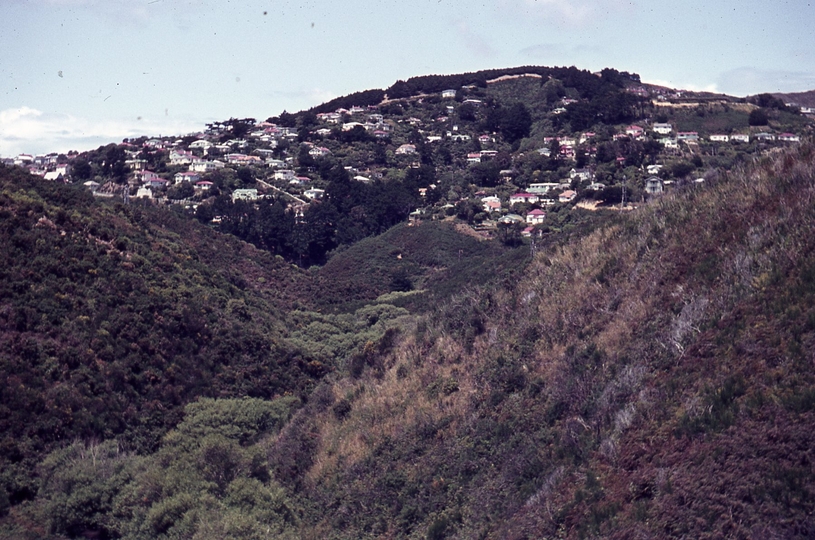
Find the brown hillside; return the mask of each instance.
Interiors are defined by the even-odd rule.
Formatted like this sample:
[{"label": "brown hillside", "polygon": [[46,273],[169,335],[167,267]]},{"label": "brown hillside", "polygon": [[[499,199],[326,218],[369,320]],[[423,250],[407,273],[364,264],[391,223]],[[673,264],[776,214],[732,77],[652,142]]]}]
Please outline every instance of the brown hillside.
[{"label": "brown hillside", "polygon": [[775,93],[774,96],[780,98],[786,103],[793,103],[800,106],[811,107],[815,107],[815,89],[810,91],[794,93]]},{"label": "brown hillside", "polygon": [[372,362],[361,378],[337,381],[299,414],[278,439],[271,455],[299,448],[296,464],[272,458],[279,480],[298,489],[306,507],[314,505],[301,534],[311,538],[543,538],[547,537],[680,538],[809,538],[815,534],[815,472],[813,468],[815,388],[812,347],[815,337],[815,208],[815,153],[811,146],[754,162],[749,168],[663,198],[576,243],[550,253],[540,253],[520,282],[497,290],[471,290],[444,304],[400,339],[390,355]]}]

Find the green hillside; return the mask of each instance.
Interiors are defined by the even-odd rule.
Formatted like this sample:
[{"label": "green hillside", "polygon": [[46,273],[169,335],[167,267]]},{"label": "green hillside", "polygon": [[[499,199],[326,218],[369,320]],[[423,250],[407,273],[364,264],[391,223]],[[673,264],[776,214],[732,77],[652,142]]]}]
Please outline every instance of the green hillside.
[{"label": "green hillside", "polygon": [[[0,539],[239,539],[810,538],[815,537],[815,381],[812,352],[815,341],[815,156],[811,119],[767,93],[745,99],[644,85],[635,73],[529,66],[456,75],[415,77],[263,122],[249,118],[215,122],[198,136],[132,139],[73,156],[39,156],[24,169],[0,164],[0,476]],[[59,164],[66,183],[39,178]]]},{"label": "green hillside", "polygon": [[[399,308],[363,308],[347,316],[291,311],[288,343],[307,354],[310,333],[338,336],[324,353],[328,359],[384,316],[393,330],[373,333],[307,396],[277,399],[268,378],[238,376],[240,362],[226,364],[210,376],[209,398],[187,405],[183,416],[160,415],[170,432],[154,447],[128,450],[128,431],[94,434],[91,423],[64,423],[76,432],[47,457],[27,466],[20,436],[34,440],[31,430],[6,430],[6,486],[19,486],[4,519],[6,537],[213,538],[366,538],[811,537],[815,479],[812,464],[815,383],[809,351],[815,336],[815,242],[810,235],[815,218],[815,149],[807,147],[769,157],[703,185],[690,185],[556,248],[540,252],[515,278],[466,289],[414,318]],[[76,249],[83,208],[92,208],[107,220],[136,210],[99,206],[68,188],[59,197],[78,197],[69,221],[54,214],[55,230],[39,219],[52,209],[23,179],[14,179],[4,189],[4,223],[16,223],[9,250],[49,245],[50,250]],[[215,329],[238,318],[282,333],[277,322],[251,307],[262,298],[270,314],[287,302],[284,291],[266,296],[259,280],[237,286],[217,274],[209,279],[247,304],[216,312],[226,321],[207,320]],[[139,229],[121,222],[105,241],[100,230],[80,238],[96,248],[123,235],[147,234],[156,249],[173,237],[167,225]],[[94,267],[113,273],[109,245],[69,283],[88,283],[81,301],[91,300]],[[61,385],[42,375],[3,390],[6,396],[46,394]],[[91,340],[84,361],[106,366],[95,348],[105,333],[83,331],[79,321],[63,321],[80,340]],[[14,332],[18,343],[47,319],[53,327],[61,320],[42,307]],[[314,378],[286,363],[277,369],[306,392]],[[87,409],[117,392],[94,398],[77,379],[70,387]],[[407,230],[377,240],[410,254]],[[91,367],[67,367],[61,372],[94,380]],[[297,286],[302,272],[280,267],[278,276]],[[19,474],[36,469],[26,497]],[[193,273],[194,255],[171,275]],[[49,363],[43,355],[26,358],[32,367]],[[64,336],[54,329],[49,346],[57,348]],[[36,422],[58,422],[62,408]],[[50,277],[55,292],[69,282]],[[275,269],[274,258],[260,259]]]},{"label": "green hillside", "polygon": [[308,433],[317,441],[303,457],[302,474],[279,474],[280,482],[297,488],[306,510],[303,538],[332,538],[757,537],[809,538],[815,529],[812,517],[815,482],[812,461],[815,382],[809,350],[815,335],[813,303],[815,163],[812,148],[760,160],[754,167],[727,175],[713,185],[687,188],[553,253],[539,255],[518,282],[462,295],[437,307],[382,360],[387,370],[333,382],[333,395],[343,403],[341,416],[333,409],[310,409],[308,420],[283,432],[277,444],[286,445]]},{"label": "green hillside", "polygon": [[132,452],[154,450],[162,433],[179,422],[184,404],[199,396],[253,396],[269,398],[286,394],[306,395],[325,369],[314,370],[283,342],[283,317],[297,302],[296,290],[309,278],[301,271],[247,245],[155,208],[102,204],[81,188],[46,182],[11,168],[0,168],[0,277],[0,372],[4,386],[0,394],[1,462],[7,504],[27,499],[36,493],[36,479],[29,477],[32,461],[54,445],[65,441],[115,438]]},{"label": "green hillside", "polygon": [[420,309],[467,286],[483,285],[522,270],[528,262],[529,250],[527,246],[512,248],[458,231],[452,222],[427,221],[416,226],[398,225],[381,235],[365,239],[332,255],[328,262],[317,272],[316,284],[320,291],[315,300],[327,307],[368,303],[385,294],[396,293],[391,296],[398,304]]}]

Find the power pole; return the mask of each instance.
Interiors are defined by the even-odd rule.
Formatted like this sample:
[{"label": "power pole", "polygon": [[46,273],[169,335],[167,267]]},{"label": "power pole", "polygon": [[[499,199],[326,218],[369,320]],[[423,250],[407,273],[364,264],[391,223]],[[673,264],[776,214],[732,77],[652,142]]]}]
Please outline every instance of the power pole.
[{"label": "power pole", "polygon": [[625,204],[626,190],[626,185],[624,181],[622,188],[622,196],[620,209],[622,210],[623,209]]}]

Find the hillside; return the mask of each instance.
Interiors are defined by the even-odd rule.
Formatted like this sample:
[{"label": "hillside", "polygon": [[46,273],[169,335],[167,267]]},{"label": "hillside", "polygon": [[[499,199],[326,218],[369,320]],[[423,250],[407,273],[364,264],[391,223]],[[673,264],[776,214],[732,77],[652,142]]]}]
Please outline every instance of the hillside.
[{"label": "hillside", "polygon": [[806,91],[808,92],[788,93],[785,94],[781,93],[772,94],[781,99],[786,103],[793,103],[799,106],[812,108],[815,107],[815,91]]},{"label": "hillside", "polygon": [[725,175],[711,185],[685,189],[559,250],[538,255],[519,283],[463,293],[417,323],[382,361],[386,367],[357,379],[335,380],[331,393],[343,408],[304,408],[278,438],[274,448],[288,448],[307,434],[317,443],[299,453],[300,469],[277,470],[278,480],[297,489],[307,508],[303,538],[369,538],[714,537],[809,538],[813,533],[813,433],[815,382],[810,351],[815,334],[812,307],[815,244],[812,239],[815,154],[809,147],[758,161],[755,166]]},{"label": "hillside", "polygon": [[[812,367],[815,243],[810,232],[815,221],[815,149],[808,145],[758,161],[700,185],[690,185],[560,245],[541,250],[521,274],[493,285],[466,288],[420,317],[386,305],[359,308],[354,316],[293,312],[288,320],[300,328],[287,339],[307,352],[308,334],[331,336],[326,357],[336,356],[344,341],[384,316],[396,325],[372,335],[299,405],[291,398],[230,399],[228,394],[186,405],[184,417],[154,450],[135,454],[114,440],[77,442],[53,452],[36,466],[38,491],[30,500],[15,500],[4,522],[7,538],[102,536],[112,538],[254,538],[268,530],[282,538],[632,538],[731,537],[810,538],[813,533],[815,382]],[[6,189],[5,209],[22,204],[20,190]],[[14,211],[35,224],[46,207],[24,211]],[[389,244],[405,232],[395,231],[379,241]],[[31,229],[45,240],[47,231]]]},{"label": "hillside", "polygon": [[261,122],[234,118],[188,136],[128,140],[79,155],[20,157],[16,166],[0,165],[0,467],[0,538],[200,539],[233,538],[809,538],[815,536],[814,424],[815,264],[815,159],[811,119],[768,93],[741,99],[642,84],[635,73],[528,66],[456,75],[416,77]]},{"label": "hillside", "polygon": [[197,397],[245,395],[269,398],[286,394],[307,394],[324,371],[310,369],[293,348],[282,345],[285,314],[299,303],[296,292],[309,279],[303,272],[243,243],[154,208],[103,204],[81,188],[46,182],[14,168],[0,167],[0,250],[4,255],[0,268],[0,378],[3,382],[0,404],[2,482],[12,504],[36,493],[36,480],[28,475],[33,461],[56,444],[75,439],[116,439],[128,450],[145,451],[155,448],[161,435],[180,421],[183,405]]},{"label": "hillside", "polygon": [[525,246],[511,248],[457,231],[453,222],[428,221],[414,226],[401,224],[378,236],[365,239],[332,255],[328,262],[315,273],[315,284],[321,293],[315,295],[315,300],[324,306],[341,306],[347,303],[368,303],[387,293],[407,293],[395,300],[398,304],[421,310],[467,286],[484,285],[498,280],[514,271],[521,272],[528,262],[529,248]]},{"label": "hillside", "polygon": [[181,137],[133,138],[78,155],[21,156],[8,160],[44,177],[80,183],[101,196],[124,196],[172,207],[223,233],[228,233],[302,267],[323,266],[332,254],[407,221],[414,211],[426,221],[454,216],[495,237],[501,236],[500,219],[514,221],[527,238],[558,226],[549,216],[561,205],[570,207],[589,199],[608,204],[641,202],[654,193],[736,166],[766,151],[795,145],[812,133],[812,119],[767,93],[742,99],[713,93],[683,91],[641,83],[638,75],[607,68],[595,73],[573,67],[524,66],[460,74],[413,77],[382,90],[373,89],[344,96],[312,109],[265,119],[237,118],[207,124],[205,130]]}]

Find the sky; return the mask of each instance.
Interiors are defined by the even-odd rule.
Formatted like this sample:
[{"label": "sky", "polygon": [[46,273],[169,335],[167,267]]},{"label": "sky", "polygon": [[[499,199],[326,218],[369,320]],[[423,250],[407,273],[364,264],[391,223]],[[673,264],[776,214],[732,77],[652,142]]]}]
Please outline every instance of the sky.
[{"label": "sky", "polygon": [[342,95],[373,88],[386,88],[398,80],[420,75],[447,74],[524,65],[569,66],[595,71],[608,67],[640,74],[643,81],[684,89],[714,91],[739,96],[768,92],[795,92],[815,89],[815,0],[685,0],[681,2],[662,0],[411,0],[282,1],[278,0],[0,0],[0,157],[90,149],[129,137],[187,134],[203,130],[206,123],[235,117],[265,119],[285,111],[298,112]]}]

